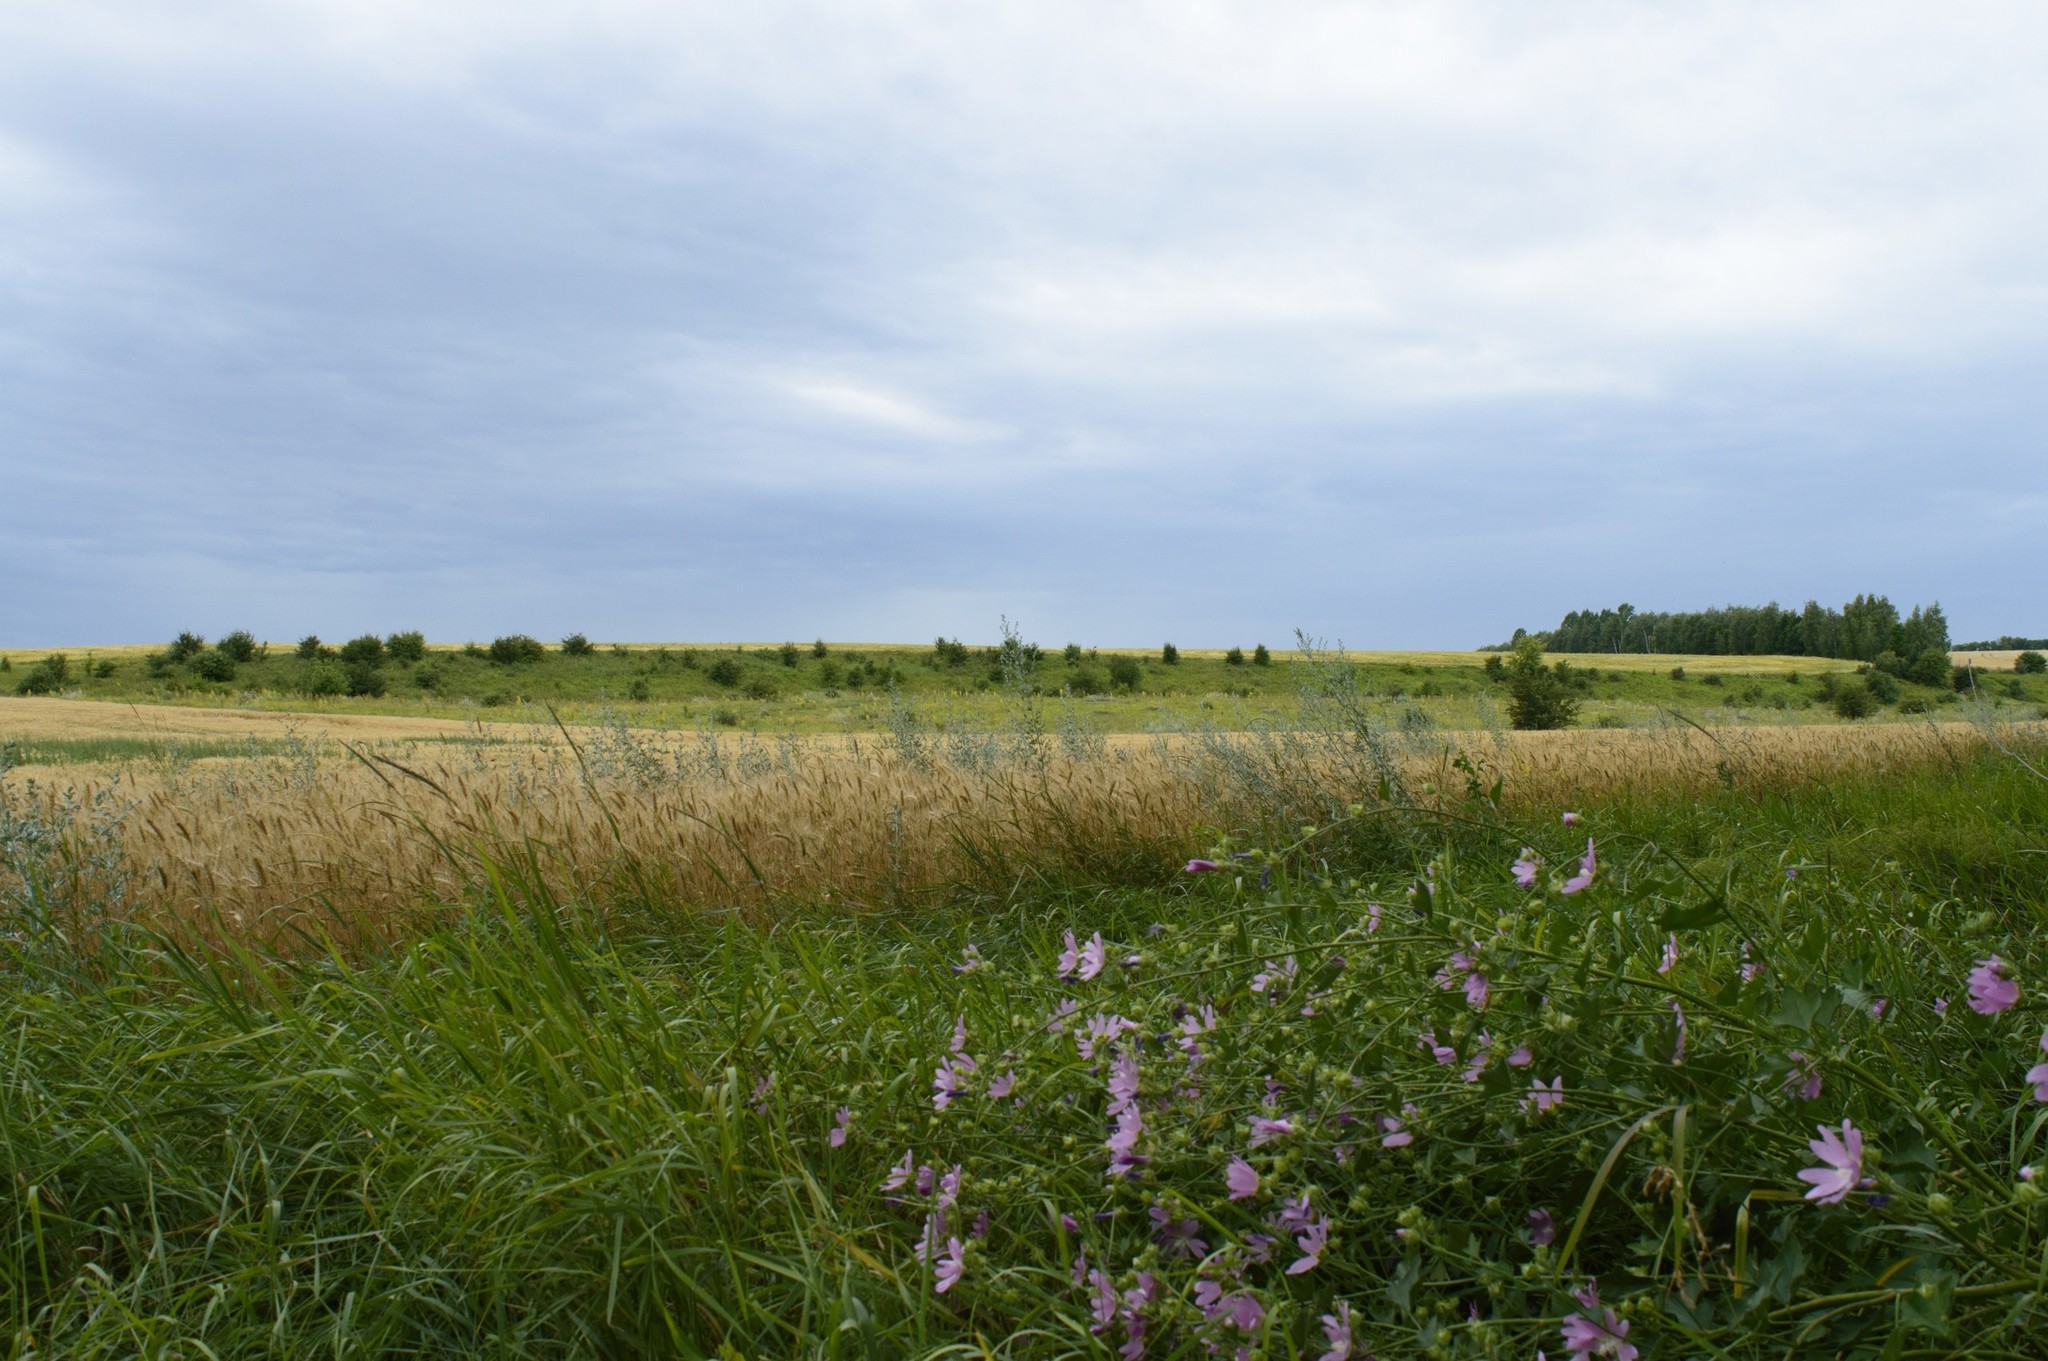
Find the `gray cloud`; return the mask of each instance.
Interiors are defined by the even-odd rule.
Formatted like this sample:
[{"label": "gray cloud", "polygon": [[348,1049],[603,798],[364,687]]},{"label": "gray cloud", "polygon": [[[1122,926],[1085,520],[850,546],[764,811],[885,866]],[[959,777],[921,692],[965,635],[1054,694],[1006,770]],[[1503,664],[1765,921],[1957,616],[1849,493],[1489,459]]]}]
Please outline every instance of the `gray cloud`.
[{"label": "gray cloud", "polygon": [[108,640],[246,625],[277,636],[418,625],[443,638],[580,629],[614,637],[986,636],[1000,611],[1049,641],[1281,641],[1296,623],[1363,645],[1471,645],[1586,604],[1681,606],[1874,590],[1943,601],[1963,631],[2048,628],[2020,561],[2048,517],[2037,371],[2044,329],[2042,17],[2027,5],[1982,5],[1963,26],[1908,5],[1577,7],[1534,18],[1523,6],[814,6],[250,4],[180,8],[86,3],[17,7],[0,19],[0,563],[0,631],[18,643]]}]

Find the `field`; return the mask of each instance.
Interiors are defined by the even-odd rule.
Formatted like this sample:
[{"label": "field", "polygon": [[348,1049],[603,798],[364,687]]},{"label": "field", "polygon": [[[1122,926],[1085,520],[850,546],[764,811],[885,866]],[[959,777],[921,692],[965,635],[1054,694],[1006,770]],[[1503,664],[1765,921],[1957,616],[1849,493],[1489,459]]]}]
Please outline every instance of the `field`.
[{"label": "field", "polygon": [[[632,701],[554,693],[524,709],[357,698],[286,712],[286,694],[181,693],[160,707],[52,698],[0,700],[0,899],[9,917],[0,1282],[15,1355],[1355,1356],[2034,1356],[2044,1319],[2047,1060],[2048,738],[2030,693],[1986,689],[1917,714],[1847,725],[1797,705],[1819,672],[1761,659],[1600,661],[1619,725],[1530,734],[1455,720],[1494,704],[1473,657],[1323,658],[1257,669],[1251,697],[1226,693],[1222,660],[1183,653],[1172,691],[1082,700],[955,685],[902,649],[893,694],[778,692],[740,726],[681,718],[721,693]],[[810,701],[846,700],[847,722],[813,722]]]}]

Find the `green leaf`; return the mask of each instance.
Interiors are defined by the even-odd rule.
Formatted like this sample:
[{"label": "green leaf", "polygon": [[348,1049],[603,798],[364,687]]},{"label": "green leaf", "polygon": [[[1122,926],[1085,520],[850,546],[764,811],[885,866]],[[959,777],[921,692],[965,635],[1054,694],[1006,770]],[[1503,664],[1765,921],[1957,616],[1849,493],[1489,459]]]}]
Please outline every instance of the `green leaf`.
[{"label": "green leaf", "polygon": [[1901,1323],[1908,1327],[1922,1328],[1938,1336],[1947,1336],[1950,1330],[1948,1315],[1954,1299],[1955,1279],[1951,1272],[1935,1272],[1923,1279],[1919,1289],[1899,1298],[1899,1314]]},{"label": "green leaf", "polygon": [[1658,918],[1658,924],[1669,930],[1696,930],[1712,925],[1726,918],[1729,911],[1725,897],[1718,895],[1701,903],[1689,906],[1674,904],[1666,909]]}]

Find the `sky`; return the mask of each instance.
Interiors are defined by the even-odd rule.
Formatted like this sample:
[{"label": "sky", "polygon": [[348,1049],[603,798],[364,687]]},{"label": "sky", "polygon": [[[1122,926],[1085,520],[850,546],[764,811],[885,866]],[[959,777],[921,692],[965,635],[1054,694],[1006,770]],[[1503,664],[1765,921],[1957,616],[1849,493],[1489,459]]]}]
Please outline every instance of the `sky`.
[{"label": "sky", "polygon": [[1284,645],[1296,630],[1359,648],[1476,647],[1581,608],[1939,599],[1958,638],[2047,632],[2048,419],[2048,8],[2035,3],[1252,3],[588,0],[8,1],[0,16],[0,645],[103,645],[247,628],[274,640],[419,628],[440,642],[581,631],[598,640],[993,640],[1003,616],[1046,645]]}]

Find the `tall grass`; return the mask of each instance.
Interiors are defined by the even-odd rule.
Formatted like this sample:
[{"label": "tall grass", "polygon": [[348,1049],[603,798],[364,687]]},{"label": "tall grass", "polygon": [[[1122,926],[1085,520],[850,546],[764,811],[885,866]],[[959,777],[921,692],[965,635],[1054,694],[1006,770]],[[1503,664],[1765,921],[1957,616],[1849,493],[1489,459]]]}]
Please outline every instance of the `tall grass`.
[{"label": "tall grass", "polygon": [[[1203,859],[1221,867],[1146,889],[1047,874],[972,913],[785,906],[750,918],[605,879],[564,894],[553,847],[509,835],[449,853],[466,888],[385,953],[335,947],[281,959],[226,940],[206,948],[110,921],[89,953],[39,948],[39,908],[16,893],[0,1121],[9,1199],[0,1226],[0,1295],[18,1355],[913,1356],[1326,1356],[1348,1326],[1353,1356],[1563,1356],[1568,1316],[1620,1333],[1647,1357],[2036,1355],[2046,1257],[2036,1182],[2048,1112],[2031,1091],[2048,971],[2040,940],[2048,784],[1981,750],[1870,779],[1610,792],[1565,827],[1556,808],[1504,808],[1483,781],[1429,809],[1383,805],[1271,841],[1220,839]],[[1847,1122],[1867,1140],[1862,1184],[1829,1205],[1801,1200],[1817,1127]],[[2018,1005],[1982,1016],[1968,1005],[1970,970],[1996,954],[2021,988]],[[1598,846],[1591,883],[1567,894],[1590,837]]]}]

